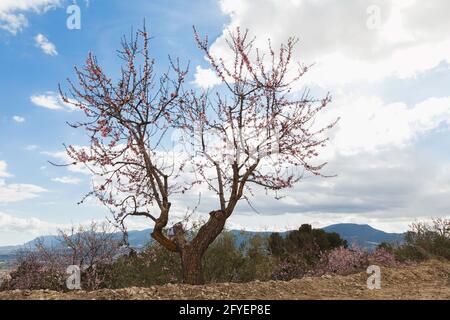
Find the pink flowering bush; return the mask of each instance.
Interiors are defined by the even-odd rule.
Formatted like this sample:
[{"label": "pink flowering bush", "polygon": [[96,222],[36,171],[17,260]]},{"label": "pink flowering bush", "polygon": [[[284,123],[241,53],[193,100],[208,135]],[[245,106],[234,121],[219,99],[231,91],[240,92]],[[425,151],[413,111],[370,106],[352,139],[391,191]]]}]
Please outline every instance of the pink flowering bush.
[{"label": "pink flowering bush", "polygon": [[9,278],[1,284],[0,291],[5,290],[23,289],[34,290],[43,289],[64,290],[65,278],[65,270],[60,259],[57,259],[56,255],[49,256],[47,261],[42,261],[41,256],[36,252],[24,253],[26,252],[20,254],[18,261],[18,267],[13,271],[11,273]]},{"label": "pink flowering bush", "polygon": [[315,272],[316,276],[318,274],[333,273],[345,275],[363,271],[370,265],[389,266],[399,265],[393,254],[384,248],[378,248],[372,252],[368,252],[358,247],[348,248],[339,247],[323,254],[320,262]]},{"label": "pink flowering bush", "polygon": [[396,266],[400,264],[395,258],[394,254],[391,252],[385,249],[385,248],[380,247],[375,250],[369,254],[369,260],[370,264],[378,265],[383,266]]},{"label": "pink flowering bush", "polygon": [[41,238],[33,247],[18,254],[18,261],[16,269],[11,272],[9,279],[1,284],[0,290],[6,290],[25,289],[32,290],[47,289],[61,291],[68,290],[66,283],[68,277],[67,270],[68,266],[77,266],[81,272],[81,287],[85,290],[93,290],[104,288],[106,284],[105,280],[110,277],[110,270],[116,256],[121,253],[121,243],[115,239],[108,226],[93,223],[88,227],[81,226],[67,231],[60,230],[59,235],[59,243],[52,247],[46,246]]},{"label": "pink flowering bush", "polygon": [[360,248],[356,247],[351,249],[347,248],[339,247],[328,252],[322,255],[320,266],[321,266],[317,271],[324,273],[329,273],[348,274],[362,270],[365,267],[369,265],[368,253]]},{"label": "pink flowering bush", "polygon": [[272,274],[271,278],[274,280],[287,281],[298,278],[301,278],[306,275],[309,274],[314,267],[314,264],[308,264],[304,258],[298,255],[297,257],[286,260],[281,260],[275,268]]}]

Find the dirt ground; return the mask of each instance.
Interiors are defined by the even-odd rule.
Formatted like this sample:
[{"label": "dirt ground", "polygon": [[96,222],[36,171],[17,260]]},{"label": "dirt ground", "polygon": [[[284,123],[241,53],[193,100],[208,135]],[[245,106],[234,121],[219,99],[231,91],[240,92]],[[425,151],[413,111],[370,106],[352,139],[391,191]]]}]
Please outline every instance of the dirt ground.
[{"label": "dirt ground", "polygon": [[431,299],[450,300],[450,262],[429,261],[423,264],[399,268],[381,268],[381,289],[369,290],[366,285],[368,276],[365,272],[347,276],[327,275],[320,277],[299,279],[286,282],[279,281],[257,282],[242,284],[223,283],[201,286],[175,285],[153,286],[149,288],[129,288],[117,290],[101,290],[93,292],[79,292],[61,293],[46,290],[40,291],[20,291],[0,292],[0,300],[6,299],[61,300],[73,299],[82,300],[115,300],[119,299],[132,300],[180,300],[187,299],[202,300],[215,299],[226,300],[267,299],[271,300],[338,299]]}]

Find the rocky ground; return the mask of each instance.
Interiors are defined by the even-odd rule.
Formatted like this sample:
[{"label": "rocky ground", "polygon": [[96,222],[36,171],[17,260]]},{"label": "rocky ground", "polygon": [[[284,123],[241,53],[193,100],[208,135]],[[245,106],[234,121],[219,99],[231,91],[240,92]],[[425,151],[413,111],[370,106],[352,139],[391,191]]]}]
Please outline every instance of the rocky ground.
[{"label": "rocky ground", "polygon": [[240,284],[225,283],[201,286],[175,285],[154,286],[149,288],[129,288],[117,290],[101,290],[93,292],[80,292],[61,293],[49,291],[22,291],[0,292],[0,299],[37,299],[44,300],[78,299],[87,300],[96,299],[107,300],[122,299],[151,300],[193,299],[203,300],[208,299],[238,299],[281,299],[285,300],[308,299],[441,299],[450,300],[450,262],[429,261],[423,264],[399,268],[382,268],[381,290],[369,290],[366,285],[368,274],[362,273],[345,276],[327,275],[317,278],[304,278],[287,282],[275,281]]}]

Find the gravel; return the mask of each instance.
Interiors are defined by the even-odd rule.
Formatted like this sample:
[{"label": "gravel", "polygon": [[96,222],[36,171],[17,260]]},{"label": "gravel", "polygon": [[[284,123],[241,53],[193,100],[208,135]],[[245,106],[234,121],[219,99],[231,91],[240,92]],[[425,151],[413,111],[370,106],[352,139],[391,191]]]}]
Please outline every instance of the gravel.
[{"label": "gravel", "polygon": [[335,299],[435,299],[450,300],[450,262],[431,261],[421,264],[398,268],[381,268],[381,290],[369,290],[366,284],[368,276],[365,272],[347,276],[331,275],[324,277],[309,277],[285,282],[279,281],[255,282],[239,284],[233,283],[211,284],[203,286],[194,286],[179,284],[171,284],[146,288],[105,289],[92,292],[81,291],[62,293],[47,290],[31,291],[27,290],[19,291],[0,292],[0,299],[63,300],[155,300],[218,300],[245,300],[249,299],[264,300],[278,300]]}]

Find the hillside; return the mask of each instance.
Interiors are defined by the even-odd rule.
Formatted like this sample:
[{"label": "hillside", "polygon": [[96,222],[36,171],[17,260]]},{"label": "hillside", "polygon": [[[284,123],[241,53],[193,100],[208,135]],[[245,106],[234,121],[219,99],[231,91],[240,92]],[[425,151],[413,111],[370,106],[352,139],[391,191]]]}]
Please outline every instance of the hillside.
[{"label": "hillside", "polygon": [[351,245],[355,244],[362,248],[371,249],[375,247],[379,244],[383,242],[396,243],[403,243],[403,234],[397,233],[388,233],[374,228],[369,225],[349,224],[342,223],[333,225],[324,228],[322,229],[328,232],[336,232]]},{"label": "hillside", "polygon": [[368,290],[366,284],[368,276],[365,272],[347,276],[328,275],[315,278],[309,277],[285,282],[279,281],[255,282],[240,284],[226,283],[201,286],[178,285],[170,284],[162,286],[153,286],[149,288],[130,288],[115,290],[102,290],[91,292],[79,292],[61,293],[49,291],[22,291],[0,292],[0,299],[42,299],[46,300],[65,299],[92,300],[177,300],[182,299],[207,300],[211,299],[230,300],[266,299],[271,300],[342,299],[435,299],[450,300],[450,262],[430,261],[422,264],[399,268],[382,268],[381,290]]},{"label": "hillside", "polygon": [[[359,247],[370,249],[382,242],[401,242],[403,238],[403,234],[391,233],[387,233],[383,231],[375,229],[368,225],[348,224],[337,224],[322,228],[328,232],[335,232],[337,233],[350,244],[356,243]],[[49,247],[59,246],[60,240],[58,236],[43,236],[28,242],[23,245],[16,246],[0,247],[0,255],[8,256],[14,254],[17,250],[33,248],[37,241],[43,241],[44,244]],[[151,236],[152,228],[140,231],[129,231],[128,234],[130,246],[137,249],[144,247],[147,244],[152,241]],[[247,231],[231,230],[230,232],[234,234],[238,245],[246,239],[254,235],[269,236],[271,232],[257,232]],[[115,233],[113,236],[119,240],[123,236],[119,233]],[[284,235],[288,232],[283,232],[282,235]]]}]

